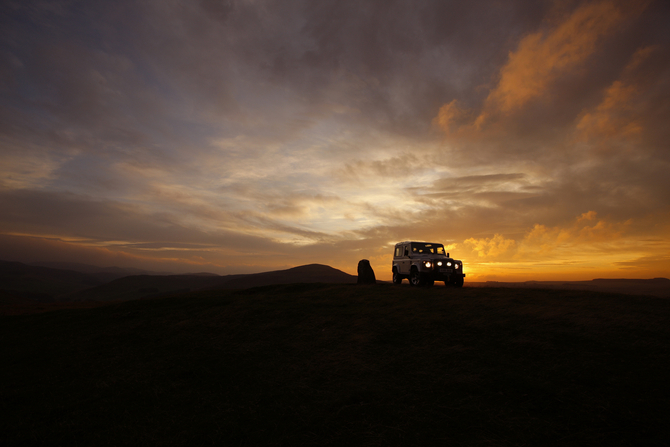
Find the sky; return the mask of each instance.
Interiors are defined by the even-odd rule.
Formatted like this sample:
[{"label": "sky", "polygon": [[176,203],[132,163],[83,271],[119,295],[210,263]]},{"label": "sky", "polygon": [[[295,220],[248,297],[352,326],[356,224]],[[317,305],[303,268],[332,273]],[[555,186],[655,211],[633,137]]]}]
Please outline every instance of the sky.
[{"label": "sky", "polygon": [[369,259],[378,279],[390,280],[393,244],[408,240],[439,242],[465,266],[466,281],[587,280],[597,278],[670,278],[670,3],[663,1],[486,0],[469,2],[441,0],[113,0],[4,0],[0,7],[0,259],[19,262],[60,261],[176,272],[253,273],[319,262],[355,275],[359,259]]}]

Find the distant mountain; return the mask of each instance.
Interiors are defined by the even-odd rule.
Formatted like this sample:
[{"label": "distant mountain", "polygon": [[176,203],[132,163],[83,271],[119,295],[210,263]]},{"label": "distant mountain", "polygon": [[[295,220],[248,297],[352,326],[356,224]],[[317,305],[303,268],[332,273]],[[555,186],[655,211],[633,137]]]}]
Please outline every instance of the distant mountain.
[{"label": "distant mountain", "polygon": [[666,285],[666,286],[670,284],[670,279],[666,278],[640,279],[611,278],[600,278],[598,279],[593,279],[592,282],[611,285],[616,284],[655,284]]},{"label": "distant mountain", "polygon": [[588,281],[537,281],[515,282],[500,282],[496,281],[478,282],[470,282],[465,284],[470,287],[501,287],[524,288],[546,288],[566,290],[577,290],[616,293],[635,295],[643,295],[670,298],[670,279],[664,278],[642,279],[596,279]]},{"label": "distant mountain", "polygon": [[69,270],[88,274],[100,279],[103,282],[109,282],[122,277],[134,275],[172,275],[172,272],[158,272],[134,268],[106,267],[101,267],[87,264],[66,262],[35,262],[28,265],[45,267],[63,270]]},{"label": "distant mountain", "polygon": [[609,292],[666,297],[670,297],[670,279],[664,278],[655,278],[651,279],[595,279],[591,281],[569,283],[575,288],[579,288],[583,285],[585,290],[600,290]]},{"label": "distant mountain", "polygon": [[75,271],[29,265],[17,262],[0,261],[0,291],[4,291],[15,297],[26,298],[38,301],[52,301],[57,300],[66,295],[102,284],[104,281],[92,275]]},{"label": "distant mountain", "polygon": [[[357,277],[325,265],[313,264],[282,270],[251,274],[221,276],[210,273],[201,273],[186,275],[171,275],[127,274],[137,269],[103,268],[84,264],[62,263],[51,263],[47,264],[86,270],[91,273],[11,262],[0,261],[0,292],[5,291],[10,296],[42,301],[100,301],[129,300],[199,290],[242,289],[266,285],[298,283],[335,283],[339,284],[356,283]],[[121,274],[111,280],[106,279]]]}]

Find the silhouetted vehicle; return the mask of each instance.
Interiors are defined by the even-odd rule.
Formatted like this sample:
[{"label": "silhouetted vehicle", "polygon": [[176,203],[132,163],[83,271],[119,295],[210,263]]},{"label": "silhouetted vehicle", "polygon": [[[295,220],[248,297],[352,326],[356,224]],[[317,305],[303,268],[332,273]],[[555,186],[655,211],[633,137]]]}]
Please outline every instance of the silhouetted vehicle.
[{"label": "silhouetted vehicle", "polygon": [[398,243],[395,246],[392,268],[394,284],[400,284],[404,278],[407,278],[412,286],[432,286],[435,281],[444,281],[446,285],[452,285],[458,287],[462,287],[464,283],[463,265],[462,261],[451,258],[449,253],[445,253],[444,245],[436,243],[407,241]]}]

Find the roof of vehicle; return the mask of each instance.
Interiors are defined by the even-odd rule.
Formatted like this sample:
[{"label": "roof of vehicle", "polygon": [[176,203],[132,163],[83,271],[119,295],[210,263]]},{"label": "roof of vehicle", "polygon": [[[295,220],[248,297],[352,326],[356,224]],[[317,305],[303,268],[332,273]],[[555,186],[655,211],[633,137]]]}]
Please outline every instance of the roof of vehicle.
[{"label": "roof of vehicle", "polygon": [[405,242],[400,242],[395,244],[396,246],[400,245],[416,243],[427,244],[443,245],[443,244],[436,242],[432,242],[414,241],[403,241]]}]

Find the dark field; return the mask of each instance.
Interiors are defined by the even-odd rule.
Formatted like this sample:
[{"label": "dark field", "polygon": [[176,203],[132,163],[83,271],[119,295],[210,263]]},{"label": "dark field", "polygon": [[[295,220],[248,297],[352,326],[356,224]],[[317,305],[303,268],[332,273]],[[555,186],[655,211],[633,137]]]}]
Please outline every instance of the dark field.
[{"label": "dark field", "polygon": [[210,444],[240,446],[273,445],[480,445],[484,446],[543,445],[667,445],[670,440],[670,354],[669,299],[562,290],[511,288],[420,289],[382,284],[371,286],[306,284],[273,286],[237,291],[196,292],[173,297],[0,317],[1,374],[0,379],[0,445],[159,445]]}]

